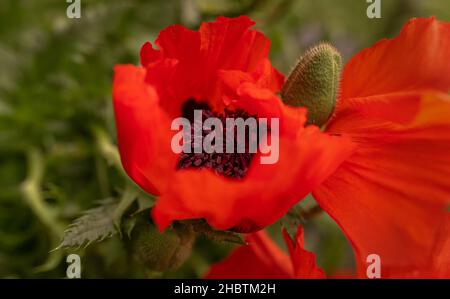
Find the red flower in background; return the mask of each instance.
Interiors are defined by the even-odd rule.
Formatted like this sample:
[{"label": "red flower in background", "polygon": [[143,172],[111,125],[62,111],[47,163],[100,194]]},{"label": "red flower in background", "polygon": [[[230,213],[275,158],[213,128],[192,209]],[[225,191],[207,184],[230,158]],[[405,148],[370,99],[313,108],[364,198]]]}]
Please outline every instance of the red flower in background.
[{"label": "red flower in background", "polygon": [[[354,248],[357,257],[359,274],[365,277],[365,259],[371,253],[377,254],[381,257],[382,277],[404,276],[430,267],[438,259],[448,267],[450,260],[448,253],[441,253],[445,239],[448,245],[449,232],[441,233],[443,224],[448,216],[448,206],[450,202],[450,95],[450,24],[430,19],[412,19],[395,39],[382,41],[354,56],[345,67],[342,79],[341,91],[334,116],[326,128],[327,133],[350,136],[357,146],[352,156],[343,163],[335,173],[313,192],[315,198],[320,205],[343,229]],[[430,276],[450,275],[439,270]]]},{"label": "red flower in background", "polygon": [[[160,33],[156,41],[159,51],[146,42],[141,51],[141,66],[121,65],[115,67],[113,94],[119,149],[123,165],[129,176],[147,192],[160,195],[153,210],[153,220],[162,230],[174,220],[204,218],[217,229],[232,229],[249,232],[260,229],[272,223],[284,214],[288,209],[325,180],[351,152],[352,146],[350,140],[321,133],[317,127],[304,127],[306,112],[304,108],[294,108],[284,105],[277,95],[284,81],[284,76],[274,69],[268,59],[269,41],[264,35],[250,28],[254,23],[245,16],[233,19],[219,18],[213,23],[203,23],[198,31],[193,31],[177,25],[171,26]],[[241,164],[239,154],[220,158],[189,156],[185,159],[171,150],[171,140],[175,132],[170,130],[173,118],[190,115],[194,108],[201,108],[212,115],[225,114],[234,111],[244,117],[248,115],[269,118],[278,117],[280,122],[279,141],[279,161],[274,164],[259,164],[260,153],[256,153],[251,160]],[[225,160],[234,162],[237,169],[228,169],[224,176]],[[198,160],[200,165],[190,163]]]},{"label": "red flower in background", "polygon": [[300,278],[304,279],[311,278],[325,278],[324,271],[317,267],[314,254],[304,250],[304,235],[303,228],[299,225],[294,242],[284,230],[283,233],[284,238],[289,250],[289,256],[277,246],[263,230],[246,236],[247,245],[241,246],[236,249],[224,260],[212,266],[206,276],[206,278],[215,279],[283,279]]}]

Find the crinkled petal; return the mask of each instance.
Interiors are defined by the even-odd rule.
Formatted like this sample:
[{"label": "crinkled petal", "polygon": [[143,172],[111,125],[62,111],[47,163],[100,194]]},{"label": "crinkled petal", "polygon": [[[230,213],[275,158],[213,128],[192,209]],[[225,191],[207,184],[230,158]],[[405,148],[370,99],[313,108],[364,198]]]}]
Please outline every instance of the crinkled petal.
[{"label": "crinkled petal", "polygon": [[[215,22],[203,23],[198,31],[189,30],[179,25],[173,25],[160,32],[156,41],[159,50],[154,49],[150,43],[145,43],[141,50],[141,64],[146,67],[161,60],[173,60],[177,62],[176,68],[169,80],[164,80],[164,84],[158,90],[158,95],[162,88],[169,91],[174,95],[170,97],[160,95],[162,105],[170,114],[174,115],[179,112],[181,104],[189,98],[194,98],[200,101],[207,101],[211,108],[220,111],[224,106],[218,85],[218,72],[222,70],[234,70],[251,74],[261,87],[269,88],[274,92],[279,92],[284,81],[284,76],[273,67],[267,59],[271,41],[258,31],[249,28],[255,23],[245,16],[235,18],[218,18]],[[151,67],[148,71],[150,76],[159,76]]]},{"label": "crinkled petal", "polygon": [[374,46],[364,50],[352,58],[344,68],[341,89],[341,96],[337,107],[337,111],[346,106],[349,99],[357,97],[365,97],[396,92],[401,92],[425,89],[432,89],[446,92],[450,92],[450,65],[449,61],[450,49],[450,23],[437,21],[433,18],[423,19],[413,19],[405,25],[399,36],[393,39],[386,39],[379,42]]},{"label": "crinkled petal", "polygon": [[347,100],[348,104],[326,129],[331,134],[349,134],[357,146],[353,155],[339,167],[335,173],[313,192],[314,196],[323,209],[327,211],[343,229],[354,247],[359,264],[359,273],[365,276],[365,258],[371,254],[379,254],[382,265],[382,276],[389,268],[422,269],[429,263],[434,252],[433,247],[441,224],[448,215],[447,207],[450,202],[450,95],[436,92],[410,92]]}]

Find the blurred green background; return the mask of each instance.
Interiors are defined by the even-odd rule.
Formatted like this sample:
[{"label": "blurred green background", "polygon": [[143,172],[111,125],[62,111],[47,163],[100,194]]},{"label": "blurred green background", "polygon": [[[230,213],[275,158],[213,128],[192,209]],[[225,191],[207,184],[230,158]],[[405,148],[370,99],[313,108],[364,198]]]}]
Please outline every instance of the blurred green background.
[{"label": "blurred green background", "polygon": [[[338,48],[346,61],[358,51],[382,38],[395,36],[406,21],[412,17],[433,15],[443,20],[450,20],[450,0],[382,0],[382,19],[368,19],[366,15],[366,0],[194,0],[81,0],[81,19],[66,18],[66,0],[0,0],[0,278],[65,277],[67,264],[64,259],[69,251],[82,255],[82,278],[121,277],[201,277],[211,263],[224,257],[234,245],[201,238],[195,243],[193,254],[179,270],[162,273],[150,273],[132,259],[125,241],[116,236],[83,249],[50,251],[58,246],[66,227],[85,210],[95,207],[99,199],[117,199],[123,197],[128,184],[122,175],[114,152],[115,132],[111,96],[112,68],[117,63],[138,63],[140,46],[146,41],[154,41],[159,31],[169,25],[178,23],[190,28],[197,28],[201,22],[213,20],[217,15],[234,16],[245,14],[257,21],[256,27],[272,39],[271,56],[273,64],[286,74],[303,50],[320,41],[328,41]],[[351,249],[336,224],[326,215],[321,215],[306,223],[307,248],[317,253],[319,265],[331,274],[337,271],[351,269],[353,265]],[[280,224],[276,223],[269,230],[282,247]],[[313,204],[309,198],[302,206]]]}]

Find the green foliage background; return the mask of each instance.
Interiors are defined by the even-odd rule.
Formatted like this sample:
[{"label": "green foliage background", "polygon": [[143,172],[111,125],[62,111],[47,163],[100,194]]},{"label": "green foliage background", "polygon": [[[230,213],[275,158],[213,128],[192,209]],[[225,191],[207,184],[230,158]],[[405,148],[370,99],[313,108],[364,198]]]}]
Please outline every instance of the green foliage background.
[{"label": "green foliage background", "polygon": [[[382,0],[382,18],[370,20],[366,16],[366,0],[139,0],[81,0],[82,19],[67,19],[66,14],[66,0],[0,0],[0,278],[15,278],[65,277],[67,253],[74,251],[82,256],[82,276],[86,278],[117,277],[201,277],[210,263],[222,259],[233,245],[214,242],[203,238],[197,240],[193,254],[179,270],[162,273],[148,272],[131,258],[126,243],[116,236],[83,249],[49,251],[57,247],[67,226],[85,210],[95,207],[98,201],[107,198],[114,200],[123,197],[129,183],[121,173],[114,150],[115,134],[111,97],[112,66],[121,63],[138,63],[140,46],[146,41],[153,41],[160,30],[171,24],[180,23],[191,28],[197,28],[200,22],[212,20],[218,15],[233,16],[245,14],[256,20],[258,28],[272,39],[271,59],[276,67],[286,74],[298,56],[308,47],[320,41],[329,41],[341,51],[345,60],[358,51],[382,38],[395,36],[403,24],[411,17],[434,15],[443,20],[450,20],[450,0]],[[337,226],[324,214],[306,223],[307,248],[318,254],[318,263],[330,273],[353,267],[352,255],[349,245]],[[280,227],[278,223],[269,228],[278,242],[283,246],[279,235]],[[307,199],[302,206],[312,205],[312,199]]]}]

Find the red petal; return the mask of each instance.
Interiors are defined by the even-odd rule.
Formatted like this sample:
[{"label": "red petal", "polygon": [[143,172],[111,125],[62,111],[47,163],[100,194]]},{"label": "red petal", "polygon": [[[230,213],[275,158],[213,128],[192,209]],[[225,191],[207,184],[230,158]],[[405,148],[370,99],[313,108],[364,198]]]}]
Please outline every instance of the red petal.
[{"label": "red petal", "polygon": [[411,267],[412,266],[400,268],[393,267],[389,268],[385,271],[385,277],[404,278],[426,278],[430,279],[443,278],[450,279],[450,215],[447,215],[447,217],[442,224],[434,244],[433,253],[430,260],[423,268]]},{"label": "red petal", "polygon": [[233,69],[250,72],[256,69],[261,61],[268,57],[270,42],[263,34],[257,31],[248,29],[255,23],[245,16],[232,19],[224,18],[220,18],[215,22],[207,23],[203,23],[199,31],[201,36],[202,43],[201,48],[207,67],[212,72],[206,72],[211,74],[220,69]]},{"label": "red petal", "polygon": [[165,29],[160,32],[155,42],[161,50],[164,58],[169,58],[178,60],[181,63],[187,63],[191,62],[190,66],[195,66],[195,61],[198,61],[199,57],[200,43],[200,34],[196,31],[190,30],[179,25],[172,25]]},{"label": "red petal", "polygon": [[153,49],[151,43],[147,42],[142,46],[140,53],[140,58],[141,64],[144,68],[145,67],[149,64],[161,59],[161,51]]},{"label": "red petal", "polygon": [[269,237],[264,231],[248,235],[246,238],[248,245],[241,246],[236,249],[223,261],[213,265],[206,276],[206,278],[213,279],[282,279],[293,278],[292,274],[293,272],[291,262],[289,258]]},{"label": "red petal", "polygon": [[[160,95],[162,104],[170,114],[178,113],[182,102],[192,97],[202,101],[208,101],[211,107],[217,110],[223,109],[222,99],[217,89],[217,74],[219,70],[237,70],[254,75],[261,86],[267,87],[275,92],[279,91],[284,80],[283,75],[273,68],[267,59],[269,51],[270,42],[262,33],[248,29],[255,23],[246,17],[241,17],[231,19],[225,18],[218,18],[216,22],[203,23],[199,31],[193,31],[178,25],[173,25],[160,32],[155,44],[160,47],[160,51],[154,50],[149,43],[144,44],[141,51],[141,62],[145,67],[162,59],[171,59],[177,61],[176,69],[170,81],[166,81],[162,87],[177,94],[175,98]],[[149,75],[159,76],[158,72],[148,68]]]},{"label": "red petal", "polygon": [[447,215],[447,217],[442,225],[441,229],[435,244],[434,251],[435,255],[432,264],[432,276],[434,277],[445,278],[450,279],[450,215]]},{"label": "red petal", "polygon": [[[115,67],[115,72],[113,88],[113,95],[119,150],[123,165],[128,175],[146,191],[156,195],[168,181],[170,174],[174,169],[177,156],[172,153],[170,146],[170,139],[169,130],[161,130],[160,128],[166,126],[170,128],[169,118],[158,105],[159,98],[154,89],[145,82],[146,72],[144,68],[127,65],[120,65]],[[162,177],[161,173],[166,173]]]},{"label": "red petal", "polygon": [[285,230],[283,230],[283,236],[288,247],[294,270],[294,274],[295,278],[306,279],[313,279],[326,278],[324,271],[318,267],[317,267],[314,254],[304,249],[304,232],[302,226],[299,226],[296,235],[295,240],[292,240]]},{"label": "red petal", "polygon": [[[270,62],[266,58],[255,71],[251,73],[234,70],[222,70],[218,72],[218,74],[222,89],[222,100],[227,105],[237,101],[242,97],[242,93],[239,92],[240,89],[250,86],[255,89],[259,89],[264,92],[267,97],[275,97],[275,93],[280,90],[284,82],[284,76],[271,66]],[[252,105],[243,103],[241,106],[245,105],[251,107]]]},{"label": "red petal", "polygon": [[352,58],[345,67],[343,74],[341,98],[337,109],[344,108],[347,104],[347,99],[355,97],[364,97],[388,93],[424,89],[434,89],[446,92],[450,91],[450,65],[449,61],[450,49],[450,23],[439,22],[432,18],[427,19],[413,19],[404,27],[399,36],[391,40],[382,40],[372,47],[364,50]]},{"label": "red petal", "polygon": [[[201,46],[202,58],[205,68],[203,72],[207,79],[211,80],[211,78],[217,79],[218,70],[229,70],[240,71],[251,74],[261,82],[260,86],[264,85],[269,86],[274,92],[278,92],[281,88],[284,77],[272,67],[269,61],[267,60],[270,47],[270,40],[261,33],[257,31],[248,29],[255,23],[244,15],[240,17],[231,19],[219,17],[216,22],[207,23],[203,23],[199,31],[201,36]],[[222,104],[220,97],[217,97],[217,87],[213,83],[208,94],[213,107],[220,108]]]},{"label": "red petal", "polygon": [[208,86],[204,72],[204,65],[200,50],[201,41],[199,32],[187,29],[179,25],[173,25],[161,31],[155,43],[160,47],[162,54],[162,59],[175,62],[170,70],[170,78],[160,78],[160,70],[151,68],[148,69],[149,76],[157,80],[148,82],[152,84],[157,84],[161,100],[161,106],[168,111],[168,113],[175,117],[180,116],[181,108],[182,103],[189,98],[195,97],[199,100],[209,100],[206,97],[206,87]]},{"label": "red petal", "polygon": [[382,96],[348,100],[348,105],[328,127],[327,132],[334,134],[349,134],[358,146],[355,152],[327,181],[314,191],[314,196],[319,203],[338,223],[343,229],[352,243],[359,261],[360,274],[365,276],[365,259],[370,254],[380,255],[383,269],[410,267],[422,270],[434,253],[432,249],[440,224],[448,216],[447,206],[450,201],[450,104],[449,95],[437,93],[401,93]]}]

